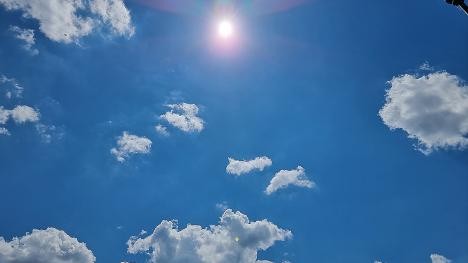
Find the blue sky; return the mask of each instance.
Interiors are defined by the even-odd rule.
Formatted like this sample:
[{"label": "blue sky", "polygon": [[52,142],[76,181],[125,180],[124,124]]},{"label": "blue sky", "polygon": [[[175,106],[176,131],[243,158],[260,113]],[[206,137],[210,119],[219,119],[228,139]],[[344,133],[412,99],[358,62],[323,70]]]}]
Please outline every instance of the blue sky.
[{"label": "blue sky", "polygon": [[[180,250],[176,254],[165,258],[148,248],[165,242],[163,237],[151,233],[165,220],[178,220],[179,236],[188,224],[204,227],[216,225],[235,239],[226,241],[214,232],[207,232],[208,244],[224,244],[236,257],[222,258],[221,262],[339,262],[468,262],[468,103],[468,38],[467,15],[441,1],[313,1],[175,1],[172,12],[159,8],[162,1],[104,0],[83,1],[85,7],[69,14],[57,7],[72,0],[43,0],[50,8],[41,8],[22,0],[0,0],[0,125],[8,134],[0,135],[0,186],[3,198],[0,209],[0,262],[65,262],[45,247],[37,247],[30,239],[58,241],[61,232],[85,245],[70,256],[74,263],[100,262],[219,262]],[[219,10],[215,5],[235,14],[232,39],[220,40],[212,36]],[[64,21],[46,18],[57,17],[57,12],[75,16],[84,21],[93,21],[90,31],[83,25],[68,28]],[[219,222],[221,217],[230,222],[243,217],[236,210],[249,218],[251,223],[238,223],[247,229],[239,235],[237,228]],[[245,169],[240,175],[227,172],[228,157],[239,161],[237,169]],[[271,194],[264,192],[274,177],[284,184]],[[251,239],[269,244],[265,251],[242,236],[245,231]],[[107,13],[92,9],[93,3],[107,5]],[[24,247],[15,246],[11,241],[15,237],[23,238]],[[48,258],[39,258],[34,251],[49,251]],[[169,135],[156,131],[155,125],[161,125]],[[192,239],[179,237],[186,243],[197,247]],[[8,118],[2,125],[2,110]],[[309,184],[293,185],[301,179]],[[276,2],[284,8],[273,8]],[[27,250],[30,256],[19,255]]]}]

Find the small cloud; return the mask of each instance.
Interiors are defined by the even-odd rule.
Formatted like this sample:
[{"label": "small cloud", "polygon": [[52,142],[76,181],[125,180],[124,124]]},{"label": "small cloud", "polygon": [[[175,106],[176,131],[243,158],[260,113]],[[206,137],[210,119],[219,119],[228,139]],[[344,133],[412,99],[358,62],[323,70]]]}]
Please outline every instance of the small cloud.
[{"label": "small cloud", "polygon": [[223,211],[227,210],[229,207],[228,208],[228,203],[226,201],[222,201],[224,202],[218,203],[215,205],[218,210]]},{"label": "small cloud", "polygon": [[19,39],[19,40],[23,41],[23,45],[22,47],[32,55],[38,55],[39,51],[38,50],[34,48],[35,42],[35,37],[34,30],[30,29],[24,29],[20,28],[17,26],[10,26],[10,31],[14,32],[15,34],[15,38]]},{"label": "small cloud", "polygon": [[0,127],[0,135],[9,136],[11,135],[9,131],[7,131],[9,130],[3,127]]},{"label": "small cloud", "polygon": [[261,156],[263,157],[256,157],[255,159],[246,161],[247,160],[236,160],[232,158],[228,157],[228,164],[226,168],[226,172],[230,174],[233,174],[239,176],[250,172],[254,170],[262,171],[267,167],[271,166],[273,164],[272,163],[271,159],[265,156]]},{"label": "small cloud", "polygon": [[311,188],[315,187],[315,183],[311,181],[306,177],[304,168],[299,165],[296,169],[292,170],[282,170],[276,173],[274,177],[273,177],[265,191],[266,194],[269,195],[277,191],[277,190],[285,188],[291,185],[295,185],[295,186],[307,188]]},{"label": "small cloud", "polygon": [[13,97],[17,98],[21,98],[24,88],[18,84],[16,80],[12,78],[9,78],[5,76],[0,74],[0,87],[5,93],[5,97],[9,99],[13,98]]},{"label": "small cloud", "polygon": [[1,106],[0,107],[0,124],[4,124],[9,120],[10,116],[10,111],[3,108],[5,107]]},{"label": "small cloud", "polygon": [[448,259],[441,255],[437,254],[431,254],[430,259],[431,257],[432,263],[449,263],[452,261]]},{"label": "small cloud", "polygon": [[118,136],[117,148],[111,148],[111,154],[114,155],[119,162],[124,162],[130,155],[137,154],[148,154],[151,149],[152,141],[145,137],[141,137],[134,135],[129,134],[125,131],[122,136]]},{"label": "small cloud", "polygon": [[170,134],[167,129],[168,128],[160,124],[159,124],[155,126],[155,129],[157,133],[165,137],[169,136]]},{"label": "small cloud", "polygon": [[430,62],[425,61],[427,62],[425,62],[421,65],[420,65],[419,69],[423,71],[432,71],[434,70],[434,66],[433,68],[429,63]]},{"label": "small cloud", "polygon": [[122,230],[123,228],[124,227],[120,225],[115,228],[118,230]]},{"label": "small cloud", "polygon": [[197,116],[199,111],[198,106],[194,104],[181,103],[179,104],[171,104],[167,105],[171,110],[167,112],[160,116],[161,119],[165,120],[173,126],[187,133],[200,132],[204,129],[204,122],[201,118]]}]

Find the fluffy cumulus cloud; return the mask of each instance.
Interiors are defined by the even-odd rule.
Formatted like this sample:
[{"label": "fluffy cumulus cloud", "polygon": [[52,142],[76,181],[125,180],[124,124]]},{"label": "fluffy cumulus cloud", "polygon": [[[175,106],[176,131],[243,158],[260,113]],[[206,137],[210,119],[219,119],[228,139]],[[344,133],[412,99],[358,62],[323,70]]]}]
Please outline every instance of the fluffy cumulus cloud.
[{"label": "fluffy cumulus cloud", "polygon": [[309,180],[306,176],[304,167],[299,166],[293,170],[281,170],[277,172],[270,182],[265,191],[265,193],[269,195],[281,189],[285,188],[291,185],[300,187],[311,188],[315,187],[315,183]]},{"label": "fluffy cumulus cloud", "polygon": [[159,263],[180,263],[184,262],[199,263],[252,263],[269,262],[257,260],[257,252],[260,250],[265,250],[273,246],[276,241],[283,241],[292,237],[292,232],[285,230],[266,220],[250,222],[247,216],[241,213],[227,209],[221,217],[218,225],[213,225],[208,228],[203,228],[198,225],[189,225],[185,228],[179,230],[175,221],[162,221],[155,229],[153,233],[145,237],[132,237],[128,242],[128,252],[132,254],[143,253],[148,253],[150,256],[150,262]]},{"label": "fluffy cumulus cloud", "polygon": [[76,238],[71,237],[63,231],[53,228],[49,228],[45,230],[33,230],[32,233],[28,233],[22,237],[18,238],[14,238],[8,242],[2,237],[0,237],[0,262],[5,263],[92,263],[96,260],[92,252],[88,249],[84,243],[80,243]]},{"label": "fluffy cumulus cloud", "polygon": [[198,105],[185,103],[181,103],[179,104],[173,104],[167,105],[171,110],[167,112],[160,116],[161,119],[165,120],[172,125],[177,128],[185,132],[201,132],[204,128],[204,122],[201,118],[197,116],[199,111]]},{"label": "fluffy cumulus cloud", "polygon": [[22,0],[0,0],[0,4],[4,6],[7,10],[19,10],[23,13],[24,17],[35,19],[39,22],[39,29],[50,39],[54,41],[66,43],[76,42],[82,37],[88,35],[95,29],[101,25],[105,25],[109,26],[114,34],[128,37],[132,36],[134,31],[131,19],[130,14],[122,0],[44,0],[40,1]]},{"label": "fluffy cumulus cloud", "polygon": [[34,30],[30,29],[24,29],[20,28],[17,26],[12,26],[11,25],[10,30],[15,33],[15,37],[20,40],[23,41],[23,48],[28,51],[31,55],[36,55],[40,52],[38,50],[34,48],[35,42],[35,37]]},{"label": "fluffy cumulus cloud", "polygon": [[141,137],[134,135],[129,134],[128,132],[124,132],[123,135],[118,137],[117,147],[111,149],[111,154],[113,154],[119,162],[124,162],[130,155],[135,154],[148,154],[151,149],[152,141],[145,137]]},{"label": "fluffy cumulus cloud", "polygon": [[437,72],[422,76],[412,75],[408,74],[396,77],[389,81],[390,87],[386,95],[386,103],[380,111],[379,114],[386,125],[391,129],[402,129],[408,134],[409,138],[417,140],[417,148],[424,153],[428,154],[437,149],[464,149],[468,144],[468,86],[464,85],[460,78],[445,72]]},{"label": "fluffy cumulus cloud", "polygon": [[35,122],[39,121],[40,115],[38,111],[33,108],[29,106],[23,105],[19,105],[14,108],[14,109],[10,110],[10,115],[11,117],[16,123],[21,124],[28,122]]},{"label": "fluffy cumulus cloud", "polygon": [[256,157],[255,159],[251,160],[236,160],[232,158],[228,158],[228,164],[226,168],[226,172],[230,174],[233,174],[239,176],[250,172],[255,170],[262,171],[267,167],[271,166],[273,164],[272,163],[271,159],[265,156],[261,156],[263,157]]},{"label": "fluffy cumulus cloud", "polygon": [[430,259],[431,257],[432,263],[449,263],[452,261],[448,259],[441,255],[437,254],[431,254]]}]

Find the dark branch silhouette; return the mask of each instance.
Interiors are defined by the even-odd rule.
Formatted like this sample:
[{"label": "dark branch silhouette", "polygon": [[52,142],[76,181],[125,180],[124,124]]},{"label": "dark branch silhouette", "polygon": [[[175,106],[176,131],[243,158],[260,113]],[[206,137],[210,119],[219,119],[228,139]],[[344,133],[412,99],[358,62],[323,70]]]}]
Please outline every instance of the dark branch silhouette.
[{"label": "dark branch silhouette", "polygon": [[458,7],[464,11],[466,15],[467,14],[468,16],[468,7],[464,2],[464,0],[446,0],[447,3],[453,5],[457,6]]}]

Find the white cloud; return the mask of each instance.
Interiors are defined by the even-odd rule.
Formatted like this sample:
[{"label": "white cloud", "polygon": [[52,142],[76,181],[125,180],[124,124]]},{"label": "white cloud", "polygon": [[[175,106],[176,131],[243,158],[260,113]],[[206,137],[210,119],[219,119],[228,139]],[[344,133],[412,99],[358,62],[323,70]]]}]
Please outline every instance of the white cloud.
[{"label": "white cloud", "polygon": [[437,254],[431,254],[430,259],[431,257],[432,263],[449,263],[452,261],[448,259],[441,255]]},{"label": "white cloud", "polygon": [[20,28],[17,26],[10,26],[10,30],[15,33],[15,37],[20,40],[24,41],[23,47],[26,51],[30,52],[31,55],[35,55],[39,54],[39,51],[33,47],[35,44],[35,37],[34,30],[30,29],[24,29]]},{"label": "white cloud", "polygon": [[157,226],[152,234],[146,237],[131,237],[128,243],[128,252],[132,254],[143,253],[148,253],[150,256],[150,262],[156,263],[179,263],[183,262],[200,263],[259,263],[263,261],[257,261],[257,252],[260,250],[265,250],[274,245],[275,241],[282,241],[292,238],[292,234],[290,231],[281,229],[269,221],[265,220],[250,222],[247,216],[239,212],[234,213],[232,210],[228,209],[223,214],[220,219],[219,225],[213,225],[208,228],[203,228],[198,225],[187,225],[186,228],[179,230],[175,221],[163,221]]},{"label": "white cloud", "polygon": [[261,156],[263,157],[256,157],[255,159],[246,161],[247,160],[236,160],[232,158],[228,158],[228,162],[229,162],[226,168],[226,172],[230,174],[233,174],[239,176],[250,172],[254,170],[257,170],[262,171],[267,167],[271,166],[273,164],[272,163],[271,159],[265,156]]},{"label": "white cloud", "polygon": [[10,115],[10,111],[3,108],[5,107],[1,106],[0,107],[0,124],[5,124],[9,119]]},{"label": "white cloud", "polygon": [[27,122],[35,122],[39,121],[40,115],[38,111],[31,107],[24,105],[18,105],[12,110],[10,110],[10,115],[11,117],[16,123],[21,124]]},{"label": "white cloud", "polygon": [[130,13],[122,0],[95,0],[90,2],[91,11],[101,17],[103,21],[111,26],[112,30],[115,34],[129,37],[134,34],[134,26],[132,25]]},{"label": "white cloud", "polygon": [[19,85],[16,81],[15,79],[9,78],[3,75],[0,75],[0,87],[5,90],[5,96],[10,100],[13,96],[19,99],[22,95],[24,88]]},{"label": "white cloud", "polygon": [[315,183],[311,181],[306,177],[304,168],[299,165],[296,169],[292,170],[281,170],[275,174],[267,188],[266,187],[265,193],[269,195],[275,192],[280,189],[285,188],[291,185],[299,186],[300,187],[311,188],[315,187]]},{"label": "white cloud", "polygon": [[11,110],[7,110],[2,107],[4,106],[0,106],[0,124],[5,124],[11,117],[16,123],[21,124],[28,122],[35,122],[39,121],[40,115],[38,111],[31,107],[24,105],[19,105],[17,106]]},{"label": "white cloud", "polygon": [[168,128],[160,124],[159,124],[155,126],[155,129],[157,133],[163,136],[167,136],[166,137],[170,135],[170,134],[167,129]]},{"label": "white cloud", "polygon": [[9,131],[7,131],[9,130],[3,127],[0,127],[0,135],[10,136],[11,135]]},{"label": "white cloud", "polygon": [[175,127],[185,132],[201,132],[204,128],[204,122],[201,118],[197,116],[200,109],[194,104],[181,103],[179,104],[173,104],[167,105],[171,110],[160,116],[160,117],[168,122]]},{"label": "white cloud", "polygon": [[132,154],[148,154],[151,149],[152,141],[145,137],[139,137],[135,135],[128,134],[127,132],[124,132],[123,135],[118,137],[117,148],[111,148],[111,154],[113,154],[119,162],[123,162]]},{"label": "white cloud", "polygon": [[87,1],[81,0],[44,0],[40,1],[22,0],[0,0],[0,4],[3,4],[7,10],[18,10],[22,11],[24,17],[36,19],[39,23],[39,29],[50,39],[54,41],[66,43],[77,42],[81,37],[89,35],[93,30],[101,24],[109,25],[115,34],[129,37],[133,35],[133,29],[129,12],[122,0],[91,0]]},{"label": "white cloud", "polygon": [[215,207],[219,210],[224,212],[226,210],[229,208],[228,205],[229,204],[225,201],[224,201],[220,203],[216,203]]},{"label": "white cloud", "polygon": [[425,61],[427,62],[424,62],[424,63],[420,65],[419,69],[423,71],[432,71],[434,70],[434,66],[433,68],[429,63],[430,62]]},{"label": "white cloud", "polygon": [[8,242],[2,237],[0,237],[0,262],[5,263],[92,263],[96,260],[92,252],[88,249],[84,243],[80,243],[77,239],[71,237],[63,231],[52,228],[48,228],[45,230],[33,230],[32,233],[28,233],[24,236],[19,238],[14,238]]},{"label": "white cloud", "polygon": [[433,150],[450,148],[457,149],[464,149],[468,144],[468,86],[464,85],[458,77],[445,72],[436,72],[420,77],[408,74],[393,78],[389,83],[391,86],[386,95],[386,103],[378,113],[386,125],[391,129],[402,129],[407,133],[409,138],[416,139],[418,142],[417,148],[425,154],[430,154]]}]

